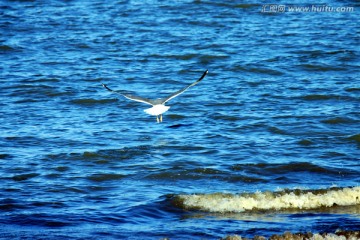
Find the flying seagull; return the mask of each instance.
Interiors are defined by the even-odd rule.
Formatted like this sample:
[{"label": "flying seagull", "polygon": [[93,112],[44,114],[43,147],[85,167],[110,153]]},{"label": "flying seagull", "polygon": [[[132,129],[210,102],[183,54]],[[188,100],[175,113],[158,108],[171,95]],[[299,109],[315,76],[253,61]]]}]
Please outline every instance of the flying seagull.
[{"label": "flying seagull", "polygon": [[112,92],[115,93],[119,94],[126,98],[134,101],[141,102],[147,104],[152,105],[152,107],[144,110],[144,112],[151,115],[156,116],[157,121],[158,123],[162,122],[162,114],[166,112],[170,107],[169,106],[165,106],[165,103],[181,94],[187,90],[189,88],[195,85],[201,81],[206,75],[207,75],[208,71],[207,69],[203,74],[198,80],[184,88],[176,92],[165,98],[157,99],[153,100],[136,96],[122,93],[122,91],[115,91],[111,89],[104,84],[102,84],[103,87]]}]

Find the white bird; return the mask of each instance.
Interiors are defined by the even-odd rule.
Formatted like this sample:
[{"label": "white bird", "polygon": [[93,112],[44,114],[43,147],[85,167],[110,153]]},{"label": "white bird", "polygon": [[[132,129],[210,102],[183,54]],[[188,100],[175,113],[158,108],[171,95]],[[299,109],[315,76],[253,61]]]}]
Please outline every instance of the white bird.
[{"label": "white bird", "polygon": [[149,99],[122,93],[122,91],[114,91],[108,87],[104,84],[102,84],[103,87],[112,92],[115,93],[119,94],[131,100],[144,103],[151,105],[152,105],[152,107],[144,110],[144,112],[151,115],[156,116],[157,121],[158,123],[162,122],[162,114],[169,110],[170,106],[165,106],[165,103],[179,95],[184,92],[189,88],[195,85],[201,81],[206,75],[207,75],[208,71],[207,69],[203,74],[198,80],[184,88],[176,92],[165,98],[157,99],[153,100]]}]

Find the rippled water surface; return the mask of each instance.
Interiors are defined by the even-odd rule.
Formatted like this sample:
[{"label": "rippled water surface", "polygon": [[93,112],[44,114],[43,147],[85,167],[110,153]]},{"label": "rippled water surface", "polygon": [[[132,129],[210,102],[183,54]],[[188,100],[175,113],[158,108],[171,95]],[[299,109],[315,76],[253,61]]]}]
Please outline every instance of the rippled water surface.
[{"label": "rippled water surface", "polygon": [[[267,12],[263,4],[247,4],[228,1],[84,1],[74,1],[1,1],[0,6],[0,50],[1,56],[0,93],[0,234],[2,238],[101,239],[159,239],[167,237],[174,239],[215,239],[231,234],[246,236],[279,234],[285,231],[311,232],[359,229],[360,223],[359,183],[360,179],[359,153],[360,141],[360,57],[359,4],[351,1],[328,3],[337,6],[352,6],[353,12]],[[207,68],[210,72],[200,83],[166,104],[172,107],[164,114],[163,123],[157,124],[155,118],[142,112],[150,106],[132,101],[103,89],[101,82],[114,89],[149,98],[164,97],[197,80]],[[285,208],[278,206],[244,207],[244,202],[233,202],[229,209],[229,196],[267,196],[276,201],[285,194],[314,202],[312,195],[324,194],[327,202],[316,207],[290,200]],[[175,199],[206,196],[196,202],[205,206],[193,208]],[[230,211],[216,210],[220,205]]]}]

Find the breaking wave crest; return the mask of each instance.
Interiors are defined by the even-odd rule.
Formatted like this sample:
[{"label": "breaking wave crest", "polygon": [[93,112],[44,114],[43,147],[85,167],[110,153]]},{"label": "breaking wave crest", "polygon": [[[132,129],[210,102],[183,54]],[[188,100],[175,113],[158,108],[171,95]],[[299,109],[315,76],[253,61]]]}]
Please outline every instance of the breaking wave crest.
[{"label": "breaking wave crest", "polygon": [[259,192],[253,193],[231,194],[221,193],[203,194],[181,195],[175,195],[172,200],[174,205],[183,209],[190,210],[197,210],[201,211],[222,213],[251,211],[262,210],[310,209],[314,209],[326,207],[360,205],[360,187],[351,187],[347,188],[335,188],[316,190],[285,190],[274,192]]}]

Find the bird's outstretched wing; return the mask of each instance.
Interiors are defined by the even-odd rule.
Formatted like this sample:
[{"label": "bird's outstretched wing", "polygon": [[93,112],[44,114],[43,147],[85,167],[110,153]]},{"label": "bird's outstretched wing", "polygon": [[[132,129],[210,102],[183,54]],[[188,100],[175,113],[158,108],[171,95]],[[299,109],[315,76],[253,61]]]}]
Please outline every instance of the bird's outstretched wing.
[{"label": "bird's outstretched wing", "polygon": [[119,94],[128,99],[139,102],[145,103],[150,105],[154,105],[152,100],[136,96],[128,94],[120,93],[122,92],[115,91],[111,89],[104,84],[101,85],[109,91],[114,93]]},{"label": "bird's outstretched wing", "polygon": [[198,80],[186,87],[176,92],[165,98],[161,99],[161,103],[163,104],[179,95],[184,92],[189,88],[197,84],[198,83],[207,75],[208,71],[207,69],[203,74]]}]

